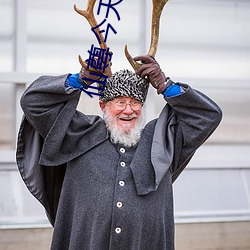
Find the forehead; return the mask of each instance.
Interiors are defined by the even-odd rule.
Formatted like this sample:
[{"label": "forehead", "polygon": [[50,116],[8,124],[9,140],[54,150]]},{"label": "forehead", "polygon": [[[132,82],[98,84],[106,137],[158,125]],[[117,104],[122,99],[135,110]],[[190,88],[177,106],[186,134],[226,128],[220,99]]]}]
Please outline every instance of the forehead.
[{"label": "forehead", "polygon": [[121,97],[117,97],[112,100],[114,101],[118,101],[119,100],[126,101],[130,102],[128,101],[135,101],[136,99],[132,97],[127,96],[123,96]]}]

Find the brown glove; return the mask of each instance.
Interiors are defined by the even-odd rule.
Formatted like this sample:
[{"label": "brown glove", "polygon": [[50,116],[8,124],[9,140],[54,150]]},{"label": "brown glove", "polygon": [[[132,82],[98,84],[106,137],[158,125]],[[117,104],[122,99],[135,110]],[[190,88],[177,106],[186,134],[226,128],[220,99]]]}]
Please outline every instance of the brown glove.
[{"label": "brown glove", "polygon": [[157,93],[160,94],[164,92],[166,88],[165,81],[166,83],[166,78],[164,73],[162,71],[159,64],[158,63],[154,58],[148,55],[144,56],[138,56],[133,59],[136,61],[140,61],[143,63],[140,67],[136,72],[141,78],[148,78],[153,87],[157,89]]},{"label": "brown glove", "polygon": [[[104,62],[102,62],[102,69],[97,69],[89,67],[89,69],[84,69],[86,68],[82,67],[79,73],[79,77],[80,81],[84,84],[90,85],[99,80],[100,80],[103,74],[102,70],[104,66]],[[96,73],[99,75],[90,74],[92,73]],[[90,79],[91,80],[86,80],[86,79]],[[84,61],[87,62],[87,60]]]},{"label": "brown glove", "polygon": [[[89,69],[86,69],[82,67],[79,74],[79,78],[83,85],[90,85],[97,81],[101,79],[101,78],[104,74],[103,73],[103,69],[106,65],[105,66],[105,61],[106,57],[104,55],[103,58],[102,64],[100,69],[89,67]],[[113,57],[113,53],[114,52],[110,51],[108,53],[108,58],[106,64],[110,63],[110,67],[112,65],[111,61],[112,55]],[[95,61],[95,64],[97,64],[97,62],[99,54],[98,53],[96,57],[94,57]],[[85,62],[88,63],[88,60],[90,59],[86,59]],[[99,75],[92,74],[90,73],[95,73]],[[87,79],[91,79],[90,80],[86,80],[86,77]],[[85,79],[83,79],[84,77]]]}]

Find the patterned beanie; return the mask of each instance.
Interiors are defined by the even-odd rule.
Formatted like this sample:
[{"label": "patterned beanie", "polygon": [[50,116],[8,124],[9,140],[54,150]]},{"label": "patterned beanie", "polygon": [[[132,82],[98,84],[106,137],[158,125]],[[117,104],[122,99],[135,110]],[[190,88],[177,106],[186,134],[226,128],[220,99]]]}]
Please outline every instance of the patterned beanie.
[{"label": "patterned beanie", "polygon": [[114,99],[114,98],[119,97],[128,96],[134,98],[143,103],[145,102],[148,90],[149,84],[146,80],[143,79],[138,76],[133,72],[126,69],[114,73],[110,78],[108,78],[106,82],[104,91],[100,91],[99,93],[104,95],[99,98],[102,102],[107,102]]}]

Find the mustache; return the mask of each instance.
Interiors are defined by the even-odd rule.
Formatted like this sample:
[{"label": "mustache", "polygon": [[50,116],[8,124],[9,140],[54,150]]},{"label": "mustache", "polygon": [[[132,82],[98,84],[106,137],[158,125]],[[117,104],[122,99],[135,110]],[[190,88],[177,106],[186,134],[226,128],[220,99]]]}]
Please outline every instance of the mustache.
[{"label": "mustache", "polygon": [[135,114],[128,115],[122,114],[121,114],[116,117],[118,118],[125,119],[129,119],[136,118],[139,116]]}]

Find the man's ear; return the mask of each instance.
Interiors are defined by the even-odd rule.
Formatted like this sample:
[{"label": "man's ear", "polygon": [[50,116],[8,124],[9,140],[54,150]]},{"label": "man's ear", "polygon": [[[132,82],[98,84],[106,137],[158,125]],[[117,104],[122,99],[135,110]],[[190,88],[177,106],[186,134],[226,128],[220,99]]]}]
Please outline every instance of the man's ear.
[{"label": "man's ear", "polygon": [[102,111],[106,110],[105,109],[105,105],[106,105],[103,101],[99,101],[99,105]]}]

